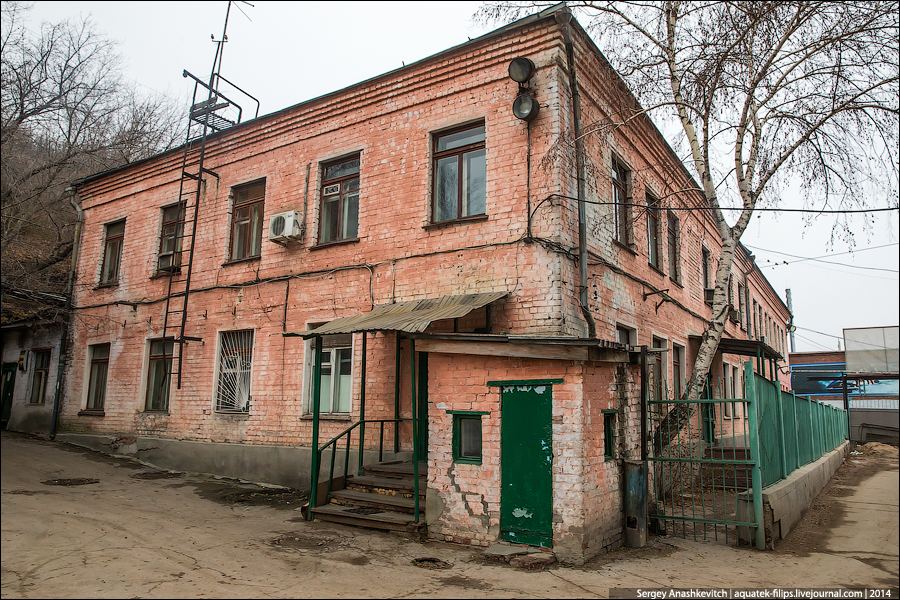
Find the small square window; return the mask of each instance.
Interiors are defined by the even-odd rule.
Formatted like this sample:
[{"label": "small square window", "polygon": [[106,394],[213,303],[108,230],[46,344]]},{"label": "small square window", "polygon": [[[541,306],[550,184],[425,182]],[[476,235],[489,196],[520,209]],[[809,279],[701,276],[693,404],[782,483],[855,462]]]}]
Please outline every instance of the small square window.
[{"label": "small square window", "polygon": [[455,463],[482,464],[482,413],[453,413],[453,459]]}]

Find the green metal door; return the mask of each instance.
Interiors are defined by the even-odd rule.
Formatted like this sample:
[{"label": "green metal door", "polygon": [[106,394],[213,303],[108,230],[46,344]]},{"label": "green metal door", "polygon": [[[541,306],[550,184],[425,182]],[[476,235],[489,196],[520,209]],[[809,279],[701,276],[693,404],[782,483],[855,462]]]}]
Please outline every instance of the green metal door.
[{"label": "green metal door", "polygon": [[552,442],[551,407],[552,385],[511,385],[501,387],[501,538],[506,541],[550,548],[552,542]]},{"label": "green metal door", "polygon": [[0,427],[5,428],[10,417],[16,374],[17,363],[4,363],[2,366],[2,392],[0,392],[0,421]]}]

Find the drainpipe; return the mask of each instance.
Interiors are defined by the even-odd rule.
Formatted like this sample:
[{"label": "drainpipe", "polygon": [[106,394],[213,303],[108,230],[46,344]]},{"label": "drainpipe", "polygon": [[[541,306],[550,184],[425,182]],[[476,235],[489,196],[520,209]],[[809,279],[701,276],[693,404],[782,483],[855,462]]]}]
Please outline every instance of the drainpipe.
[{"label": "drainpipe", "polygon": [[581,310],[587,325],[589,338],[596,338],[596,326],[588,306],[587,267],[585,194],[585,186],[580,97],[578,89],[575,70],[574,49],[570,28],[572,13],[567,7],[555,12],[555,18],[560,25],[566,49],[568,73],[574,122],[576,155],[579,248],[579,302]]},{"label": "drainpipe", "polygon": [[63,327],[58,358],[58,366],[51,419],[49,439],[54,441],[57,431],[62,382],[66,357],[69,351],[69,346],[68,342],[70,315],[72,308],[72,299],[78,254],[83,223],[83,211],[80,205],[76,200],[76,189],[70,185],[66,190],[69,195],[69,201],[76,212],[76,226],[74,235],[71,262],[67,285],[65,310],[63,317]]}]

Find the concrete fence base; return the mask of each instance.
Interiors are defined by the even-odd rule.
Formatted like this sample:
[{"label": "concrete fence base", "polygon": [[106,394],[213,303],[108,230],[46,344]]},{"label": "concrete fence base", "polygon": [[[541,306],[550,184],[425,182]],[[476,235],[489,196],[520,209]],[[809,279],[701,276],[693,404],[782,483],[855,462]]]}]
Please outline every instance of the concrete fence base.
[{"label": "concrete fence base", "polygon": [[[311,447],[262,445],[204,442],[145,437],[120,437],[105,435],[70,433],[59,433],[55,440],[113,455],[133,458],[149,466],[162,469],[225,477],[307,491],[310,487],[311,457]],[[331,461],[331,451],[326,451],[321,456],[320,482],[328,478]],[[344,450],[339,450],[335,457],[335,477],[343,476]],[[349,463],[351,475],[358,464],[358,454],[351,448]],[[365,463],[377,462],[378,457],[376,451],[365,451]],[[394,453],[384,452],[384,460],[395,459]],[[395,458],[403,458],[406,453],[401,453]]]},{"label": "concrete fence base", "polygon": [[[846,441],[834,450],[825,454],[816,461],[798,468],[786,478],[762,490],[763,512],[767,548],[774,549],[775,542],[785,538],[791,529],[802,517],[848,455],[850,443]],[[739,495],[737,501],[737,519],[744,521],[752,521],[753,510],[752,493],[748,491]],[[750,527],[739,527],[739,538],[753,544],[754,534]]]}]

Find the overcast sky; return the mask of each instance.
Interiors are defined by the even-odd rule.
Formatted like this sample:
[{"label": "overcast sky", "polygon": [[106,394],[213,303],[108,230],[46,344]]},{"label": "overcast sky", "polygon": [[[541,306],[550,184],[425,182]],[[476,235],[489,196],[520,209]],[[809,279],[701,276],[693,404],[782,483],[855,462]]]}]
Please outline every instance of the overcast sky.
[{"label": "overcast sky", "polygon": [[[494,29],[475,25],[472,18],[480,2],[291,2],[261,0],[231,8],[222,74],[261,101],[260,115],[270,113],[410,64]],[[870,230],[863,230],[864,217],[854,219],[855,247],[851,250],[844,241],[829,242],[834,217],[825,216],[806,226],[804,214],[761,212],[740,241],[757,256],[757,263],[783,300],[788,289],[792,290],[796,351],[837,350],[844,328],[895,326],[900,321],[899,238],[898,211],[869,216]],[[227,4],[225,0],[210,2],[36,2],[28,17],[34,31],[41,20],[55,22],[89,16],[100,31],[119,42],[127,77],[145,88],[187,100],[192,89],[181,73],[186,69],[203,80],[209,77],[215,48],[209,36],[221,37]],[[800,198],[785,194],[782,206],[802,208]],[[873,204],[887,206],[887,199],[877,199]]]}]

